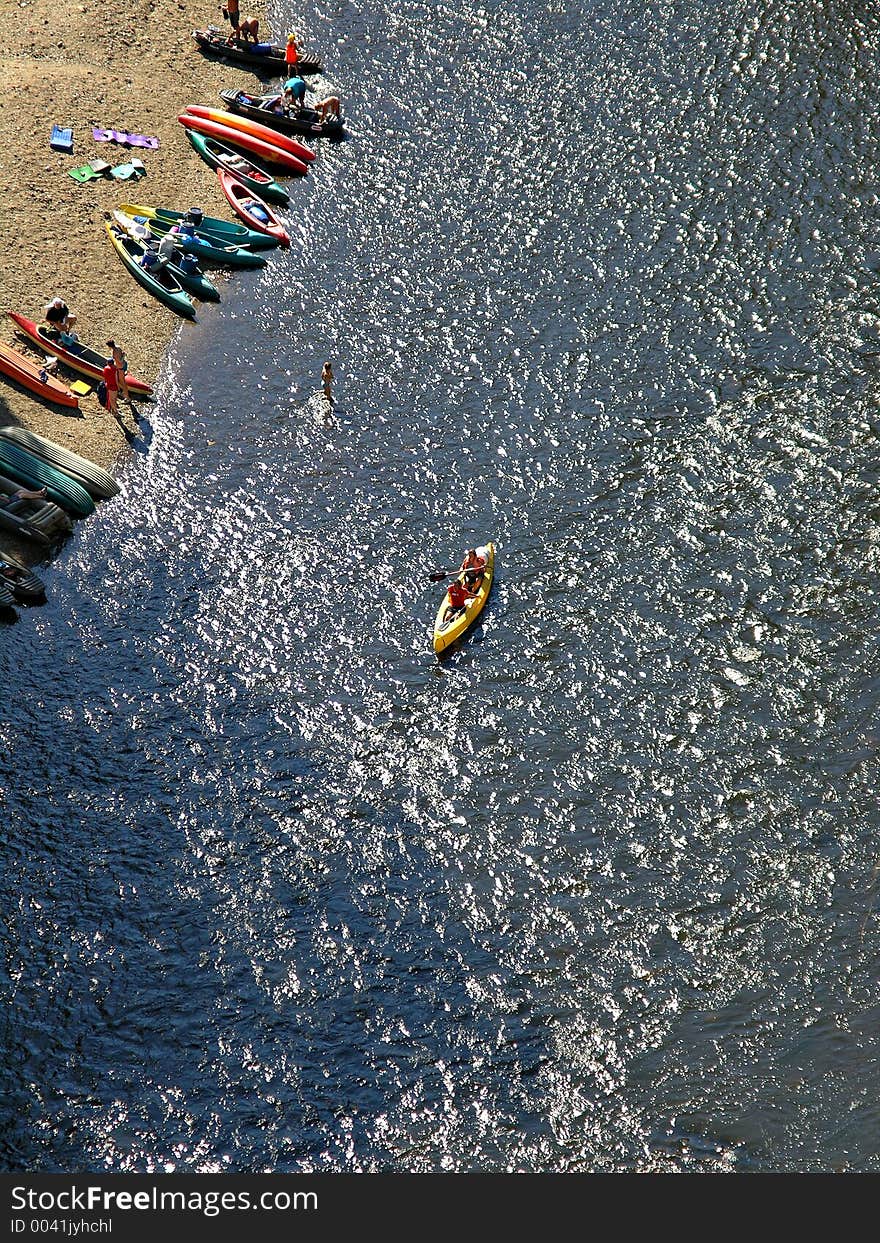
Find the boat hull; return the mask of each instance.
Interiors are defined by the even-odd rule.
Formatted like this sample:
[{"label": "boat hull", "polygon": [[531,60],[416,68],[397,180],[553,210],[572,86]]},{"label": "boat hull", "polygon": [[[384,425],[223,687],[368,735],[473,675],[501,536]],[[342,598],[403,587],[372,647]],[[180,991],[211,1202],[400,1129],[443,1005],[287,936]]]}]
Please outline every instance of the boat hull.
[{"label": "boat hull", "polygon": [[[210,27],[204,30],[194,30],[191,34],[201,51],[236,64],[246,65],[257,71],[263,70],[268,76],[286,72],[285,49],[277,45],[267,44],[258,45],[269,49],[263,52],[255,52],[250,44],[237,40],[231,44],[217,28]],[[307,76],[323,73],[323,64],[319,59],[311,55],[301,55],[296,66],[296,72]]]},{"label": "boat hull", "polygon": [[254,193],[266,200],[285,206],[289,203],[289,193],[267,173],[249,160],[241,153],[215,139],[187,129],[185,134],[193,148],[210,167],[216,170],[225,169],[237,177]]},{"label": "boat hull", "polygon": [[[267,123],[248,116],[238,111],[229,111],[210,107],[206,105],[190,104],[186,107],[184,115],[196,116],[241,132],[247,133],[260,140],[279,148],[307,165],[315,159],[315,152],[300,142]],[[221,92],[221,98],[226,94],[235,95],[236,92]]]},{"label": "boat hull", "polygon": [[66,511],[78,517],[84,517],[94,512],[96,503],[86,490],[72,478],[21,447],[7,440],[0,440],[0,470],[4,475],[28,489],[47,488],[47,498]]},{"label": "boat hull", "polygon": [[[74,353],[60,344],[60,342],[47,335],[44,328],[21,314],[9,311],[8,315],[16,326],[16,330],[37,347],[56,356],[66,366],[94,380],[100,380],[107,355],[80,344],[78,353]],[[151,395],[153,391],[151,385],[126,372],[126,382],[130,392],[145,396]]]},{"label": "boat hull", "polygon": [[105,228],[112,245],[126,268],[139,284],[170,309],[185,318],[194,319],[196,314],[192,301],[176,279],[166,272],[170,279],[169,284],[155,277],[138,263],[137,254],[143,249],[119,227],[105,221]]},{"label": "boat hull", "polygon": [[255,137],[249,133],[195,114],[183,113],[178,116],[178,121],[186,128],[220,140],[225,143],[238,147],[272,165],[276,166],[285,173],[289,175],[306,173],[308,166],[300,159],[278,146]]},{"label": "boat hull", "polygon": [[39,373],[46,368],[0,342],[0,372],[45,400],[67,408],[78,409],[78,398],[68,388],[55,378],[47,374],[44,380]]},{"label": "boat hull", "polygon": [[38,434],[19,427],[0,428],[0,440],[5,440],[17,445],[62,471],[84,487],[94,499],[107,499],[120,493],[120,488],[113,476],[96,464],[66,448]]},{"label": "boat hull", "polygon": [[266,101],[278,99],[278,95],[254,96],[245,91],[221,90],[219,95],[227,107],[282,134],[295,133],[317,138],[345,138],[344,123],[339,119],[322,120],[316,110],[306,107],[300,108],[293,114],[271,111],[264,106]]},{"label": "boat hull", "polygon": [[[290,236],[267,203],[249,190],[238,178],[222,169],[218,169],[217,174],[222,189],[233,210],[253,229],[264,232],[276,239],[281,246],[290,247]],[[265,212],[268,218],[265,222],[260,218],[258,211]]]},{"label": "boat hull", "polygon": [[[488,553],[482,582],[476,597],[447,624],[442,621],[449,602],[448,590],[440,606],[435,620],[433,638],[434,651],[439,655],[465,634],[473,625],[483,610],[489,595],[494,577],[495,559],[495,543],[489,542],[486,546]],[[463,575],[458,578],[463,580]]]}]

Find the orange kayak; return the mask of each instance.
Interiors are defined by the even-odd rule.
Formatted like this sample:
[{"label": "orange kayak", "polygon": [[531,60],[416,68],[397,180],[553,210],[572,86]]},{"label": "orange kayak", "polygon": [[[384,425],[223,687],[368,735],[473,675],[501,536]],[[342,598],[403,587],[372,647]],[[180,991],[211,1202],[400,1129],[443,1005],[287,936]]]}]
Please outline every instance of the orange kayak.
[{"label": "orange kayak", "polygon": [[[21,314],[9,311],[8,314],[15,324],[18,331],[25,336],[36,346],[46,352],[56,355],[66,366],[78,371],[96,381],[102,378],[103,367],[107,359],[107,349],[103,354],[80,343],[67,347],[63,346],[59,340],[48,335],[44,326],[39,325]],[[127,372],[125,379],[129,390],[144,395],[149,395],[153,391],[150,385]]]},{"label": "orange kayak", "polygon": [[247,133],[281,148],[305,162],[310,162],[315,159],[315,154],[309,147],[278,130],[254,120],[248,116],[200,105],[189,104],[184,111],[188,114],[201,117]]},{"label": "orange kayak", "polygon": [[269,163],[279,166],[289,173],[305,174],[308,170],[308,165],[291,153],[278,145],[261,139],[247,132],[207,118],[186,112],[178,116],[178,121],[186,128],[241,148]]},{"label": "orange kayak", "polygon": [[0,341],[0,371],[39,396],[62,406],[78,409],[79,405],[76,395],[58,380],[49,374],[45,366],[19,353]]}]

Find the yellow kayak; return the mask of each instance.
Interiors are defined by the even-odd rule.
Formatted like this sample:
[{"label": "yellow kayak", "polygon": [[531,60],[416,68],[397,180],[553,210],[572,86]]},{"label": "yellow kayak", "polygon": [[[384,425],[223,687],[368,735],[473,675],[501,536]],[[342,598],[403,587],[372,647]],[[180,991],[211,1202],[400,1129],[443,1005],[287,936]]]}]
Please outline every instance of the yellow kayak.
[{"label": "yellow kayak", "polygon": [[[460,610],[447,622],[442,621],[449,603],[449,593],[446,593],[438,611],[434,626],[433,637],[434,651],[439,654],[467,631],[482,611],[490,591],[494,575],[495,549],[494,543],[490,542],[485,547],[486,563],[481,584],[474,599],[467,600],[464,608]],[[459,582],[464,582],[464,572],[457,577]]]}]

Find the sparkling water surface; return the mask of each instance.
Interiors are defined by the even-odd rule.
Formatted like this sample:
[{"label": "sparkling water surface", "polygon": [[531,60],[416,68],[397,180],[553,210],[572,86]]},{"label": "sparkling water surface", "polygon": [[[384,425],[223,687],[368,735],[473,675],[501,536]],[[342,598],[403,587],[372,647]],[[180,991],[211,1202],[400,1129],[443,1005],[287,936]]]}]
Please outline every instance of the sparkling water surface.
[{"label": "sparkling water surface", "polygon": [[[154,407],[145,405],[121,487],[42,570],[49,601],[3,629],[0,749],[3,987],[0,1164],[18,1170],[381,1170],[662,1171],[877,1170],[878,972],[878,557],[878,15],[854,5],[662,3],[340,3],[273,13],[272,29],[296,27],[329,66],[321,89],[344,98],[352,141],[322,145],[308,178],[291,185],[291,247],[257,274],[238,273],[176,338]],[[441,663],[431,651],[431,625],[443,590],[426,576],[490,537],[498,544],[497,582],[480,625]],[[337,372],[333,410],[317,391],[325,357]]]}]

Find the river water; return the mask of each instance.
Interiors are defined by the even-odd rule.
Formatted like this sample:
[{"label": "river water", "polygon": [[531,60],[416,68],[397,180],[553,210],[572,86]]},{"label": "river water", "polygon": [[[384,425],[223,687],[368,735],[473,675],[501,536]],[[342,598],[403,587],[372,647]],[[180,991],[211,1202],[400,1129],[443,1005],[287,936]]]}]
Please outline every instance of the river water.
[{"label": "river water", "polygon": [[[273,30],[296,26],[329,65],[324,87],[345,99],[353,140],[321,147],[309,178],[292,185],[291,250],[223,286],[223,302],[181,329],[115,497],[78,528],[44,574],[49,599],[3,631],[2,824],[3,1063],[0,1072],[0,1160],[7,1170],[380,1170],[663,1171],[878,1170],[878,996],[877,617],[880,306],[877,295],[878,17],[855,5],[528,0],[499,5],[323,0],[296,17],[276,7]],[[431,625],[442,590],[425,576],[489,537],[498,543],[498,577],[481,625],[442,663],[431,652]],[[337,372],[332,413],[316,393],[325,357]]]}]

